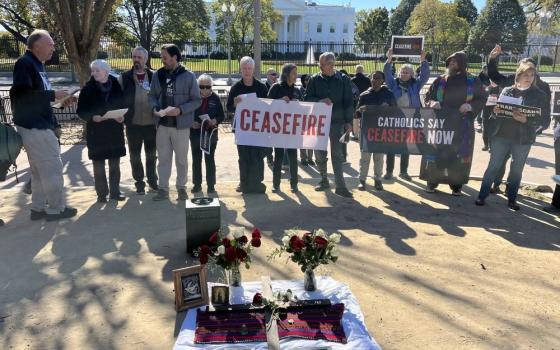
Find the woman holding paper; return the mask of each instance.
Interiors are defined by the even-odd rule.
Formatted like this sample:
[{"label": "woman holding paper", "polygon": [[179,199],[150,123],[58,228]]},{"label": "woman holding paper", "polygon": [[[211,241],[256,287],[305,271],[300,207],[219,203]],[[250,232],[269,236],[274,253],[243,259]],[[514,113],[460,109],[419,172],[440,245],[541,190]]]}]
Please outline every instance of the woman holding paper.
[{"label": "woman holding paper", "polygon": [[[304,100],[300,90],[295,85],[297,78],[297,68],[295,64],[291,63],[287,63],[282,67],[281,82],[273,85],[268,93],[268,98],[273,99],[281,99],[288,103],[292,101]],[[282,163],[284,156],[284,151],[286,151],[288,156],[290,172],[290,181],[291,191],[295,193],[298,192],[298,180],[297,149],[287,149],[275,147],[274,152],[273,179],[273,192],[280,192],[280,184]]]},{"label": "woman holding paper", "polygon": [[[91,63],[91,77],[82,90],[79,97],[77,111],[78,116],[87,122],[86,131],[86,137],[89,157],[93,162],[95,187],[99,203],[106,203],[108,194],[111,199],[119,201],[126,200],[119,190],[120,176],[120,157],[125,156],[126,152],[124,140],[123,123],[125,110],[117,111],[124,106],[123,94],[118,80],[109,74],[111,68],[105,60],[96,60]],[[109,185],[107,181],[105,166],[105,159],[109,164]]]},{"label": "woman holding paper", "polygon": [[194,121],[191,127],[190,138],[192,156],[193,184],[192,193],[196,193],[201,191],[202,177],[202,154],[204,151],[204,156],[206,172],[207,193],[215,193],[216,173],[216,169],[214,157],[218,139],[218,124],[224,120],[224,111],[219,97],[212,89],[213,81],[210,75],[204,74],[197,78],[202,100],[201,105],[195,112]]},{"label": "woman holding paper", "polygon": [[538,89],[535,84],[536,70],[534,64],[521,64],[516,72],[514,85],[503,90],[499,101],[506,98],[510,101],[516,98],[520,105],[541,108],[541,115],[537,117],[529,117],[518,109],[514,108],[512,118],[500,117],[501,112],[498,107],[494,108],[494,113],[497,117],[496,125],[490,140],[491,144],[491,157],[483,178],[476,205],[481,206],[485,205],[485,200],[488,196],[493,182],[506,157],[511,154],[512,159],[508,178],[507,195],[509,208],[516,211],[521,208],[516,204],[516,199],[524,166],[532,145],[535,141],[537,128],[542,124],[542,119],[551,117],[543,114],[547,112],[547,101],[545,93]]}]

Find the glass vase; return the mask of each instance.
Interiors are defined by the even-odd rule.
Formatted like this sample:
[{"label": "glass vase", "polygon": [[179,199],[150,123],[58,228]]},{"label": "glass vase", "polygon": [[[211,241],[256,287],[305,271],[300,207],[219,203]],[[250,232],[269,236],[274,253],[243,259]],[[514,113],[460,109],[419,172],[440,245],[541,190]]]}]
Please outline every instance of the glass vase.
[{"label": "glass vase", "polygon": [[230,286],[235,287],[240,287],[242,282],[242,279],[240,271],[239,266],[238,264],[233,264],[230,270],[226,270],[226,275],[228,280],[227,282]]},{"label": "glass vase", "polygon": [[307,268],[304,273],[304,287],[305,291],[315,291],[317,288],[317,284],[314,272],[314,269],[310,268]]}]

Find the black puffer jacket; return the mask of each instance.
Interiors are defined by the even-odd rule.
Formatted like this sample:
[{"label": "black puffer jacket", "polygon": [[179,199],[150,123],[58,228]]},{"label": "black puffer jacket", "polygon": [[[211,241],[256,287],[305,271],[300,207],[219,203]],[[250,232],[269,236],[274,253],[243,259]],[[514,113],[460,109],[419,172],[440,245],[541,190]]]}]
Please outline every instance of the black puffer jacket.
[{"label": "black puffer jacket", "polygon": [[103,116],[107,111],[124,108],[124,102],[122,90],[116,78],[109,76],[111,83],[111,88],[106,99],[97,82],[92,78],[89,80],[81,91],[78,102],[77,113],[81,119],[87,121],[86,140],[87,138],[88,154],[89,158],[93,160],[101,160],[121,157],[126,155],[123,128],[123,124],[113,120],[108,120],[97,123],[93,121],[93,116],[98,115]]},{"label": "black puffer jacket", "polygon": [[518,90],[515,86],[511,86],[502,90],[502,95],[518,98],[522,98],[521,104],[525,106],[537,107],[541,109],[541,117],[529,118],[528,119],[527,123],[521,123],[509,118],[497,118],[495,129],[492,136],[498,135],[502,137],[509,137],[514,134],[510,132],[504,132],[505,128],[514,132],[517,126],[519,131],[514,133],[519,139],[520,144],[531,144],[535,142],[536,136],[536,129],[542,125],[542,120],[547,118],[550,119],[550,109],[546,107],[548,105],[546,94],[536,86],[534,86],[524,91]]}]

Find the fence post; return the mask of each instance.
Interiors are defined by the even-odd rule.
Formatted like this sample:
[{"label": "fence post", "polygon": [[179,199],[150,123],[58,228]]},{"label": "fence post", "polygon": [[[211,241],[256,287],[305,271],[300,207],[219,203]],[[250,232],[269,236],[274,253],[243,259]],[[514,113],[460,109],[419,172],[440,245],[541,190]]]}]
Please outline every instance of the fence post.
[{"label": "fence post", "polygon": [[75,73],[74,66],[71,62],[70,64],[71,74],[71,83],[75,83],[77,82],[76,79]]},{"label": "fence post", "polygon": [[556,64],[558,57],[558,52],[559,42],[557,41],[555,48],[555,54],[553,64],[552,72],[555,73],[556,71]]}]

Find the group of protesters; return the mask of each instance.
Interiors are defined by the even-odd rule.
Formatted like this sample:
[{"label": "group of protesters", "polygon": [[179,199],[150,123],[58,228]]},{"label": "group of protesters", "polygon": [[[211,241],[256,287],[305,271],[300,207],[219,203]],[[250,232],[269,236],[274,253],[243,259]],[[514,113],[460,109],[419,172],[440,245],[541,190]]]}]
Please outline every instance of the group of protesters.
[{"label": "group of protesters", "polygon": [[[460,196],[462,186],[468,182],[474,147],[474,120],[481,115],[485,149],[492,153],[475,204],[481,206],[489,194],[499,192],[507,161],[511,157],[506,189],[509,209],[520,210],[516,200],[526,159],[537,134],[550,125],[550,89],[539,77],[532,59],[521,60],[515,74],[506,76],[499,73],[497,60],[502,48],[497,45],[491,53],[486,72],[477,77],[467,73],[467,54],[458,51],[446,59],[446,73],[436,78],[422,100],[420,92],[429,79],[430,70],[425,53],[421,52],[419,72],[415,73],[412,65],[404,64],[393,77],[392,50],[388,51],[384,69],[366,76],[359,64],[353,78],[335,69],[335,55],[329,51],[319,55],[319,73],[301,76],[302,87],[295,86],[298,78],[297,66],[291,63],[283,65],[279,81],[277,72],[269,68],[266,83],[254,78],[255,61],[249,56],[240,59],[241,79],[231,87],[226,106],[228,112],[233,113],[246,94],[254,94],[258,97],[291,101],[321,102],[332,106],[329,140],[336,195],[352,197],[343,176],[343,165],[346,160],[346,145],[339,139],[353,130],[354,119],[360,118],[363,106],[373,105],[406,108],[450,108],[458,111],[461,119],[461,144],[451,158],[447,156],[444,163],[439,155],[422,155],[420,178],[427,182],[426,191],[433,194],[440,183],[449,184],[453,196]],[[116,78],[110,74],[111,68],[104,59],[91,62],[91,77],[79,94],[77,115],[86,122],[86,138],[89,157],[92,161],[97,201],[102,203],[127,199],[120,190],[120,158],[126,155],[125,132],[128,142],[128,151],[137,194],[155,193],[153,201],[169,200],[171,167],[175,159],[177,200],[187,200],[188,145],[191,149],[193,193],[202,192],[202,157],[205,162],[207,193],[215,193],[216,177],[215,153],[218,139],[218,125],[224,121],[225,113],[219,97],[212,89],[213,78],[206,74],[197,77],[183,65],[181,52],[175,44],[166,44],[161,49],[162,68],[154,72],[147,68],[148,52],[139,46],[132,51],[132,68]],[[13,109],[13,119],[27,152],[32,176],[31,220],[56,220],[75,216],[78,211],[65,203],[60,148],[55,130],[60,130],[51,108],[51,102],[72,103],[73,98],[65,91],[52,89],[43,65],[54,53],[54,43],[48,32],[36,29],[28,38],[27,51],[15,64],[13,85],[10,92]],[[264,193],[264,163],[266,158],[273,171],[273,192],[279,192],[283,165],[289,166],[291,192],[298,192],[298,150],[237,145],[240,183],[236,191],[244,193]],[[365,191],[371,157],[374,164],[374,189],[383,190],[382,181],[393,179],[396,154],[371,153],[361,149],[358,190]],[[321,177],[315,191],[326,191],[330,186],[327,173],[328,151],[303,149],[299,152],[301,166],[315,165]],[[541,117],[530,118],[515,108],[512,118],[495,118],[501,111],[492,104],[499,94],[520,99],[522,105],[541,108]],[[399,178],[411,181],[408,171],[409,154],[400,154]],[[560,212],[560,189],[557,185],[552,204],[544,209],[550,212]],[[556,170],[558,174],[560,143],[555,137]],[[141,158],[142,147],[145,153],[145,165]],[[121,115],[109,113],[126,109]],[[383,176],[384,159],[387,170]]]}]

